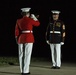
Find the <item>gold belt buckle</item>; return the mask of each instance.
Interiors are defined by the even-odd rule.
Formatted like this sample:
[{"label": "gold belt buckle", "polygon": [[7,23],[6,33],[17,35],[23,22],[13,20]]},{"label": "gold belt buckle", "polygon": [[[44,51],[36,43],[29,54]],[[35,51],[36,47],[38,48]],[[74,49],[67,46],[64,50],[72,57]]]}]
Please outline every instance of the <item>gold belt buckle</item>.
[{"label": "gold belt buckle", "polygon": [[53,32],[54,34],[54,29]]}]

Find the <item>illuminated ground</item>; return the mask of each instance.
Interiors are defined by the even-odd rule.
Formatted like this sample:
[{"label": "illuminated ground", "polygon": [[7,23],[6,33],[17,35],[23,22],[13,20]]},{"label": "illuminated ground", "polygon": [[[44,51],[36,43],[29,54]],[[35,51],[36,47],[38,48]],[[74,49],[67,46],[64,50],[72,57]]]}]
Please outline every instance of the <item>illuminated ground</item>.
[{"label": "illuminated ground", "polygon": [[[47,61],[47,62],[42,61],[44,62],[37,61],[35,62],[31,62],[30,70],[31,74],[29,75],[76,75],[76,64],[74,63],[72,63],[68,62],[70,63],[66,62],[62,63],[61,69],[51,69],[52,64],[50,64],[52,63]],[[19,65],[4,65],[6,66],[1,66],[0,69],[0,75],[22,75],[20,74]]]}]

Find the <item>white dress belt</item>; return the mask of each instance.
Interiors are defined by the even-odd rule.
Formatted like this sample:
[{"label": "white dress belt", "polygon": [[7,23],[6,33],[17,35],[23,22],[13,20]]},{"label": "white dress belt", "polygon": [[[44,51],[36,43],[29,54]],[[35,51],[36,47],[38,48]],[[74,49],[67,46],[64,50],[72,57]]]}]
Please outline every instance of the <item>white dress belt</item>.
[{"label": "white dress belt", "polygon": [[26,31],[22,31],[22,33],[33,33],[33,31],[29,30],[24,30]]},{"label": "white dress belt", "polygon": [[60,34],[62,32],[58,31],[50,31],[50,33],[59,33]]}]

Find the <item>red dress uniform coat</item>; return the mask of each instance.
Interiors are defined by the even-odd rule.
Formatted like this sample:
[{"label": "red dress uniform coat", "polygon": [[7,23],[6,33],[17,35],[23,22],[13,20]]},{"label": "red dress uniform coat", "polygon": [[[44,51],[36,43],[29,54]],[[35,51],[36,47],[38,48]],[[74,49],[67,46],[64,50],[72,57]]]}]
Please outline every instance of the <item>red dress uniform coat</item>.
[{"label": "red dress uniform coat", "polygon": [[17,42],[20,43],[33,43],[34,41],[34,37],[33,33],[29,32],[31,33],[21,33],[21,31],[25,31],[29,30],[32,31],[33,30],[33,26],[39,26],[40,24],[40,22],[38,21],[34,21],[34,20],[30,18],[25,16],[25,17],[22,18],[17,20],[15,30],[15,37],[17,37]]}]

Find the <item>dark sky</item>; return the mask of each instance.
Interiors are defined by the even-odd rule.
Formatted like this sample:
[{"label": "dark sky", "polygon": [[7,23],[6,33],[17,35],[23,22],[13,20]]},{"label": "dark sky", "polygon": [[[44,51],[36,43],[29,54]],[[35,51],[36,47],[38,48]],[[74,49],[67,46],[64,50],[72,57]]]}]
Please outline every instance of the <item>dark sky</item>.
[{"label": "dark sky", "polygon": [[76,5],[75,1],[71,0],[73,1],[65,0],[66,1],[62,0],[44,0],[46,1],[42,0],[2,0],[0,3],[0,34],[1,32],[0,37],[0,43],[1,41],[0,49],[1,47],[0,51],[0,55],[7,56],[14,56],[18,55],[17,45],[15,41],[14,34],[16,21],[17,19],[22,17],[20,13],[21,13],[21,10],[20,9],[24,7],[30,7],[32,8],[32,12],[36,14],[39,14],[40,15],[39,19],[40,23],[41,23],[39,27],[34,27],[34,31],[35,41],[33,50],[33,54],[32,54],[33,56],[44,57],[50,57],[50,50],[49,45],[46,44],[45,39],[45,34],[46,28],[48,24],[49,20],[49,18],[51,15],[51,10],[56,9],[56,10],[60,10],[61,11],[60,18],[62,20],[63,20],[66,26],[66,35],[65,44],[66,45],[62,46],[62,53],[63,59],[69,59],[70,61],[70,57],[72,59],[76,59],[75,53],[76,55],[76,49],[74,45],[76,42],[75,30],[76,14]]}]

